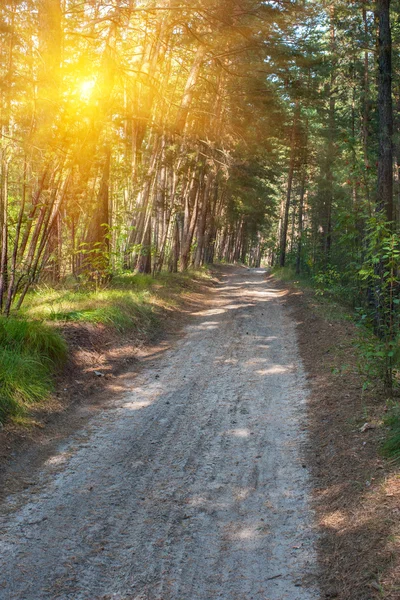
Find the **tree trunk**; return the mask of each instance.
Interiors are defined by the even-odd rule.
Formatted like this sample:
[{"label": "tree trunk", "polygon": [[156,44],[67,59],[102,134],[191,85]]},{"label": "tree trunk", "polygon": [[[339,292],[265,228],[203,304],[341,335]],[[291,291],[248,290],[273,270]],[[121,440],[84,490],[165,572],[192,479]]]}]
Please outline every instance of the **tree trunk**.
[{"label": "tree trunk", "polygon": [[109,260],[108,255],[110,247],[109,230],[110,225],[109,212],[109,186],[110,170],[111,152],[109,146],[105,150],[105,156],[100,185],[97,197],[96,206],[91,219],[86,237],[86,252],[88,253],[84,261],[89,276],[102,279],[104,277],[109,265]]},{"label": "tree trunk", "polygon": [[0,313],[3,311],[3,301],[7,285],[8,271],[8,160],[6,154],[7,150],[4,150],[1,158],[0,197],[0,227],[1,235],[0,240],[1,244],[0,251]]},{"label": "tree trunk", "polygon": [[390,19],[390,0],[377,0],[377,10],[379,22],[379,35],[378,42],[379,46],[378,73],[378,111],[379,133],[379,154],[376,209],[378,213],[384,213],[388,222],[393,221],[393,150],[392,146],[393,132],[392,80],[392,41]]},{"label": "tree trunk", "polygon": [[297,125],[300,109],[300,105],[297,100],[293,120],[290,147],[290,159],[288,177],[286,200],[284,207],[280,237],[280,267],[284,267],[286,259],[287,232],[288,230],[289,212],[291,200],[291,196],[294,173],[296,153],[296,141]]},{"label": "tree trunk", "polygon": [[303,166],[301,178],[301,184],[299,202],[298,225],[298,240],[297,245],[296,268],[296,274],[299,275],[301,271],[301,262],[303,235],[303,222],[304,202],[305,194],[306,172],[307,168],[304,162]]}]

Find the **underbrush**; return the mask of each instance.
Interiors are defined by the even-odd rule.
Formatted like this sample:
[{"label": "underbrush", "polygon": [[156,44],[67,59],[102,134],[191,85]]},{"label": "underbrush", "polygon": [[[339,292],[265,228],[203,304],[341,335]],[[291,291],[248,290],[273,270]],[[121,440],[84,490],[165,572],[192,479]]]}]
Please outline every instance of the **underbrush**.
[{"label": "underbrush", "polygon": [[303,275],[298,275],[293,267],[274,267],[272,270],[273,275],[277,277],[280,280],[284,282],[289,282],[294,284],[299,285],[310,287],[311,286],[311,282],[310,278]]},{"label": "underbrush", "polygon": [[351,320],[352,316],[352,312],[346,302],[341,301],[332,289],[325,289],[324,293],[320,293],[320,283],[317,283],[315,279],[307,275],[300,275],[296,274],[294,268],[290,267],[278,268],[273,269],[273,275],[282,282],[287,283],[304,290],[309,290],[313,295],[315,303],[313,307],[320,315],[329,320],[336,321]]},{"label": "underbrush", "polygon": [[355,305],[355,300],[357,297],[357,292],[353,281],[349,277],[339,273],[335,268],[330,267],[323,271],[317,272],[313,274],[307,273],[296,274],[295,270],[292,266],[273,268],[273,274],[282,281],[298,285],[303,288],[309,288],[313,290],[316,296],[323,297],[333,300],[345,306],[353,309]]},{"label": "underbrush", "polygon": [[8,418],[21,419],[30,404],[46,399],[53,387],[53,376],[56,370],[67,359],[67,346],[62,336],[62,325],[66,323],[84,323],[99,324],[121,332],[134,331],[142,338],[153,334],[159,326],[162,309],[173,309],[181,295],[194,288],[195,280],[210,278],[206,270],[180,274],[163,273],[154,278],[143,274],[125,274],[115,277],[108,285],[98,289],[74,282],[53,288],[47,285],[39,285],[27,295],[22,310],[9,318],[0,318],[0,424]]},{"label": "underbrush", "polygon": [[[353,321],[359,333],[355,333],[352,345],[357,356],[358,370],[363,382],[363,394],[367,389],[381,397],[383,405],[386,398],[399,396],[400,390],[400,335],[393,340],[381,340],[374,334],[365,309],[357,308],[348,301],[348,295],[341,293],[341,285],[333,270],[329,270],[325,275],[299,277],[291,267],[273,269],[273,274],[280,280],[312,293],[312,309],[330,321]],[[400,408],[397,404],[383,419],[383,424],[387,427],[384,441],[382,445],[382,452],[385,457],[400,461]]]},{"label": "underbrush", "polygon": [[395,460],[396,462],[400,461],[400,404],[395,404],[389,411],[384,420],[384,424],[390,430],[382,447],[383,456]]}]

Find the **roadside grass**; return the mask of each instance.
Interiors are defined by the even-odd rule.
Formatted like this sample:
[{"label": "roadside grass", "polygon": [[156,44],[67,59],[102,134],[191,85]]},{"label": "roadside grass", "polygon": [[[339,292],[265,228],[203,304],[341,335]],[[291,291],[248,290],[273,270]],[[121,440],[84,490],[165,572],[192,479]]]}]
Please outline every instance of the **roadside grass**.
[{"label": "roadside grass", "polygon": [[96,290],[75,282],[54,288],[47,285],[39,285],[28,294],[21,311],[7,319],[0,317],[0,424],[11,418],[15,422],[23,422],[28,406],[46,399],[53,389],[55,373],[67,359],[68,349],[62,334],[62,327],[67,323],[88,323],[105,326],[119,332],[133,331],[142,337],[149,337],[159,329],[163,311],[174,308],[183,294],[194,289],[195,281],[210,279],[208,271],[204,269],[183,274],[162,273],[156,277],[142,274],[125,274],[115,277],[107,286]]},{"label": "roadside grass", "polygon": [[301,275],[296,274],[293,267],[274,267],[272,270],[272,274],[280,280],[284,282],[290,283],[307,287],[311,287],[311,280],[307,277],[301,274]]},{"label": "roadside grass", "polygon": [[67,354],[67,346],[61,335],[57,331],[43,323],[14,318],[0,318],[0,422],[4,422],[7,417],[22,417],[25,413],[28,406],[47,397],[53,388],[52,375],[56,369],[65,361]]},{"label": "roadside grass", "polygon": [[281,281],[292,285],[302,290],[312,293],[313,304],[312,307],[320,316],[332,321],[348,321],[354,319],[354,311],[345,303],[338,300],[334,292],[330,292],[329,289],[322,292],[321,288],[315,283],[311,277],[304,275],[298,275],[292,267],[279,267],[272,270],[272,275]]},{"label": "roadside grass", "polygon": [[384,425],[390,430],[382,447],[382,452],[385,457],[393,460],[396,462],[400,462],[400,404],[396,403],[389,411],[387,416],[384,419]]},{"label": "roadside grass", "polygon": [[137,274],[126,274],[113,278],[109,285],[97,290],[78,285],[68,288],[63,287],[53,288],[46,286],[39,286],[27,297],[23,310],[24,317],[28,319],[36,319],[60,323],[71,322],[79,322],[105,325],[121,332],[134,329],[142,333],[149,333],[158,326],[158,315],[162,307],[173,307],[181,294],[193,288],[193,279],[205,279],[209,277],[206,270],[179,274],[163,273],[154,278],[149,275]]}]

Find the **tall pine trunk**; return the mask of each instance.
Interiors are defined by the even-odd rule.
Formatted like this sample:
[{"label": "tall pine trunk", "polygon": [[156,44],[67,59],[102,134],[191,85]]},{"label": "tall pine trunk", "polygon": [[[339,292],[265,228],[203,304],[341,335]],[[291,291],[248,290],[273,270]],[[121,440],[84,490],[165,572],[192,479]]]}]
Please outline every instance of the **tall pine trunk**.
[{"label": "tall pine trunk", "polygon": [[297,122],[299,117],[300,107],[299,101],[297,101],[293,118],[290,146],[290,158],[287,188],[286,199],[284,207],[280,237],[280,256],[279,263],[281,267],[285,267],[286,256],[287,236],[289,217],[289,212],[291,200],[292,188],[294,174],[296,153],[296,144]]}]

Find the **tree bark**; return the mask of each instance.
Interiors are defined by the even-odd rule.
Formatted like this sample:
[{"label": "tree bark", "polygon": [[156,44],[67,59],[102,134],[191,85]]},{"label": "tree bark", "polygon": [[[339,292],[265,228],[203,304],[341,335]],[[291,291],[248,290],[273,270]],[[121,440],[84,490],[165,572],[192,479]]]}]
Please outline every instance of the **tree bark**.
[{"label": "tree bark", "polygon": [[391,222],[393,218],[393,148],[392,144],[393,136],[392,78],[392,40],[390,18],[390,0],[377,0],[377,11],[379,22],[379,28],[378,45],[379,49],[378,68],[378,111],[379,133],[379,147],[377,193],[376,208],[378,213],[385,214],[387,221]]},{"label": "tree bark", "polygon": [[290,146],[290,161],[289,165],[287,189],[286,198],[282,220],[282,224],[280,236],[280,258],[279,263],[281,268],[285,266],[286,256],[287,236],[289,216],[289,212],[291,200],[292,187],[294,174],[296,153],[296,143],[297,125],[300,109],[299,101],[297,101],[293,118]]}]

